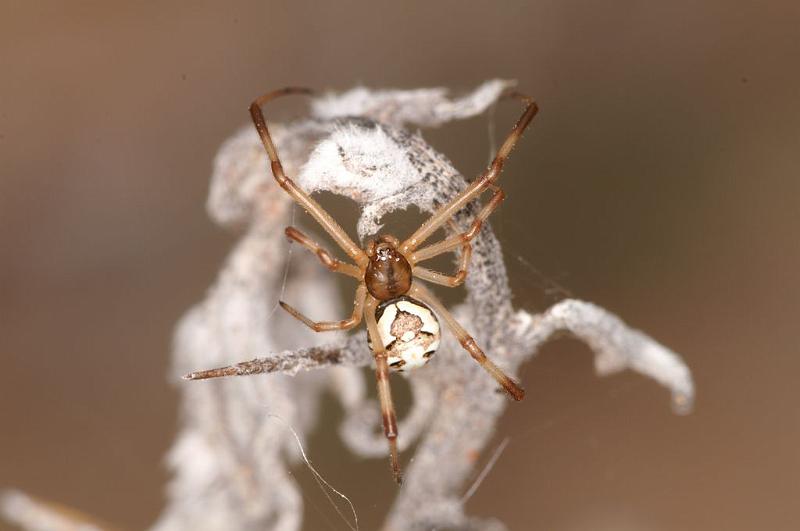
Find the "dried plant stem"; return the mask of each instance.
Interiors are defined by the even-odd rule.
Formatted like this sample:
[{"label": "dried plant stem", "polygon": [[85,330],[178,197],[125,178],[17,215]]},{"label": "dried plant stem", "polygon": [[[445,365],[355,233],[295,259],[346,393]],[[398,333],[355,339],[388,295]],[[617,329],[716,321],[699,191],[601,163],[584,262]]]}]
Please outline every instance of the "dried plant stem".
[{"label": "dried plant stem", "polygon": [[[314,334],[274,309],[280,291],[303,313],[310,306],[314,315],[340,315],[330,273],[313,259],[295,260],[287,277],[284,226],[289,223],[289,202],[265,170],[267,162],[256,133],[248,128],[226,143],[217,158],[208,209],[217,223],[247,227],[204,300],[184,316],[176,334],[173,375],[183,400],[180,432],[167,461],[172,472],[167,505],[153,528],[162,531],[189,529],[269,529],[295,531],[302,526],[302,498],[288,468],[301,457],[298,448],[316,422],[321,391],[330,387],[339,398],[347,414],[339,432],[351,451],[366,457],[385,456],[386,442],[378,428],[377,407],[367,396],[365,380],[356,368],[373,364],[363,331],[350,336]],[[312,101],[312,117],[289,124],[270,124],[271,136],[281,153],[284,169],[308,193],[328,191],[357,200],[363,209],[357,227],[360,240],[379,231],[384,214],[413,205],[429,213],[468,187],[460,173],[419,135],[406,132],[404,125],[430,127],[482,113],[514,85],[504,81],[488,81],[463,98],[451,99],[443,89],[375,91],[359,88],[343,94],[323,95]],[[470,478],[475,478],[475,453],[485,449],[509,401],[452,336],[446,335],[434,360],[409,378],[413,396],[412,410],[399,423],[399,450],[418,440],[417,450],[385,523],[386,530],[432,529],[504,529],[500,521],[470,517],[463,511]],[[566,332],[585,342],[595,353],[595,368],[600,375],[628,368],[656,380],[670,390],[675,411],[682,414],[690,409],[694,391],[690,372],[679,356],[598,306],[574,299],[563,300],[537,316],[514,308],[501,249],[487,222],[471,242],[471,266],[465,283],[467,299],[451,311],[501,369],[511,376],[556,334]],[[26,503],[15,494],[6,496],[3,510],[10,519],[31,530],[52,513],[46,506]],[[475,200],[465,206],[447,228],[451,235],[469,230],[481,206]],[[225,375],[250,377],[201,382],[180,380],[181,375],[192,381]],[[266,420],[266,415],[277,415],[293,429]]]}]

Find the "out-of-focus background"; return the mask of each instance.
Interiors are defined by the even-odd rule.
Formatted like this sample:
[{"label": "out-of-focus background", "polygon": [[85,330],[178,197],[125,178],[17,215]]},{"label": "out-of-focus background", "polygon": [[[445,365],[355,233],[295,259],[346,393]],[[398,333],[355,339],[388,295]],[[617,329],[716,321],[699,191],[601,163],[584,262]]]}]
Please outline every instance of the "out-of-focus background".
[{"label": "out-of-focus background", "polygon": [[[596,379],[587,347],[568,339],[555,342],[522,371],[528,399],[509,407],[493,447],[508,436],[510,444],[467,507],[473,513],[501,518],[511,529],[616,530],[796,529],[800,518],[800,430],[797,345],[800,161],[800,6],[797,2],[601,2],[548,0],[524,2],[65,2],[5,3],[0,22],[0,484],[71,506],[131,530],[152,523],[163,504],[163,457],[176,431],[178,395],[166,379],[172,328],[183,311],[202,298],[236,235],[213,226],[203,210],[212,160],[220,143],[248,120],[246,105],[262,91],[290,84],[341,90],[357,84],[403,88],[444,86],[463,91],[493,77],[515,78],[542,106],[501,180],[510,197],[492,219],[506,253],[517,304],[538,311],[559,297],[548,286],[557,282],[575,296],[601,304],[682,354],[694,372],[698,389],[696,411],[686,418],[671,415],[666,390],[632,373]],[[386,511],[393,492],[383,460],[358,461],[336,439],[335,406],[307,449],[317,468],[354,501],[364,528],[375,528]],[[468,176],[481,170],[490,147],[489,126],[505,133],[519,110],[501,106],[493,122],[485,116],[424,134]],[[327,502],[301,467],[308,529],[329,528],[320,514]]]}]

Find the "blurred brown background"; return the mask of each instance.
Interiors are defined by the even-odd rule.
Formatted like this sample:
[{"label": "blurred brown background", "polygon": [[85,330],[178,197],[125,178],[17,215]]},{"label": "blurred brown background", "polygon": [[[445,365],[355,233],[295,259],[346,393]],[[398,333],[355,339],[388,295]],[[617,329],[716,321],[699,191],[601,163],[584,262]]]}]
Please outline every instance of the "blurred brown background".
[{"label": "blurred brown background", "polygon": [[[800,5],[796,2],[543,2],[185,2],[4,3],[0,20],[0,425],[0,487],[13,487],[84,510],[128,529],[144,528],[160,511],[166,474],[161,463],[176,429],[177,393],[165,381],[172,327],[183,311],[200,299],[236,236],[214,227],[203,212],[211,161],[220,143],[248,119],[246,108],[254,95],[289,83],[341,90],[359,83],[382,87],[445,86],[464,90],[492,77],[516,78],[543,109],[508,165],[502,183],[510,197],[493,219],[505,250],[518,305],[539,310],[553,299],[542,287],[552,279],[579,297],[600,303],[682,354],[694,372],[698,389],[697,411],[686,418],[671,415],[666,390],[633,374],[595,378],[587,348],[569,339],[556,342],[522,372],[529,398],[508,408],[495,444],[508,435],[511,444],[469,504],[470,512],[500,517],[511,529],[618,530],[798,529],[800,512],[797,315],[798,305],[798,169],[800,165]],[[362,462],[345,453],[334,432],[338,410],[333,406],[310,447],[311,458],[330,482],[352,497],[365,529],[374,528],[386,512],[393,490],[382,460]],[[469,176],[487,161],[487,119],[482,117],[425,134]],[[301,468],[308,529],[344,528],[321,517],[328,502]],[[500,109],[495,128],[503,133],[518,111]]]}]

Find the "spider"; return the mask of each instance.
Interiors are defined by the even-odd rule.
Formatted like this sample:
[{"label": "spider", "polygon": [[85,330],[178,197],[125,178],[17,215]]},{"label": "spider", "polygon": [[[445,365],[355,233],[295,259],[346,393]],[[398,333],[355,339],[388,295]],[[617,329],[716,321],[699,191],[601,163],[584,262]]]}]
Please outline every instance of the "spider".
[{"label": "spider", "polygon": [[[377,387],[381,410],[384,435],[388,441],[392,474],[398,485],[403,481],[397,447],[398,428],[389,381],[390,368],[398,371],[419,367],[427,363],[439,345],[441,332],[437,316],[441,317],[463,347],[515,401],[523,400],[524,389],[494,364],[444,306],[419,280],[455,288],[463,283],[468,272],[471,250],[470,241],[479,233],[483,223],[504,199],[505,193],[495,183],[510,152],[539,109],[530,97],[516,93],[510,94],[524,101],[525,108],[488,167],[460,193],[439,208],[410,236],[402,241],[389,234],[380,235],[363,249],[356,245],[332,216],[285,174],[262,111],[262,106],[277,97],[293,94],[313,94],[309,88],[287,87],[259,96],[249,107],[250,114],[269,158],[273,176],[279,185],[316,220],[354,263],[339,261],[319,244],[295,227],[285,228],[286,236],[315,254],[327,269],[358,279],[353,310],[349,318],[338,321],[313,321],[283,301],[278,302],[284,310],[316,332],[353,329],[365,319],[369,344],[375,359]],[[452,217],[488,189],[493,191],[491,198],[481,209],[466,231],[459,233]],[[419,263],[439,255],[461,249],[457,272],[450,276],[422,267]],[[428,239],[447,223],[457,233],[436,243],[423,246]],[[222,371],[213,369],[187,375],[191,379],[210,378],[227,375]]]}]

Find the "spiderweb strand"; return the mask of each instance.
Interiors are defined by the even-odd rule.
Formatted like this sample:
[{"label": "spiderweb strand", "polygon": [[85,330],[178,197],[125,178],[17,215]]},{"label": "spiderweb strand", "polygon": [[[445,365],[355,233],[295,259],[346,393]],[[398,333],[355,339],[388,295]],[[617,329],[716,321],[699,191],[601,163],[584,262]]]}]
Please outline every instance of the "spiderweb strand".
[{"label": "spiderweb strand", "polygon": [[510,437],[506,437],[498,446],[495,450],[487,463],[474,482],[461,499],[462,504],[472,497],[489,473],[494,467],[510,441]]},{"label": "spiderweb strand", "polygon": [[[303,460],[306,466],[312,473],[316,482],[337,513],[352,531],[358,531],[358,519],[356,511],[353,504],[349,498],[330,484],[314,467],[311,463],[306,454],[298,434],[294,428],[280,416],[269,413],[265,417],[275,419],[281,422],[285,427],[289,429],[294,437],[301,454]],[[353,525],[344,515],[331,497],[326,487],[346,501],[349,506],[354,518]]]},{"label": "spiderweb strand", "polygon": [[[272,318],[280,304],[280,301],[284,299],[288,276],[291,264],[293,247],[292,242],[289,242],[282,280],[281,284],[280,293],[278,300],[276,300],[266,319],[268,322]],[[291,207],[291,226],[295,226],[295,208],[293,204]]]}]

